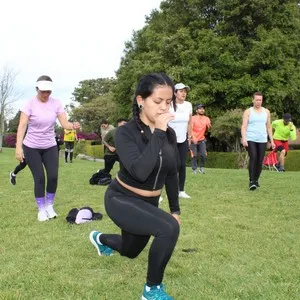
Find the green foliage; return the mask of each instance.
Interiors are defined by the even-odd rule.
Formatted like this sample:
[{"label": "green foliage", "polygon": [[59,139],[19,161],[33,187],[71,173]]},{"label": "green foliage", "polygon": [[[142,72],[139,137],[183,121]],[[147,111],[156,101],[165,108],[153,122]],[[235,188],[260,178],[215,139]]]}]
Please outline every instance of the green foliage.
[{"label": "green foliage", "polygon": [[241,150],[241,145],[240,141],[241,137],[241,127],[243,111],[240,109],[234,109],[236,110],[226,111],[225,114],[218,117],[214,120],[211,131],[212,135],[216,138],[221,141],[226,142],[227,146],[233,151],[240,152]]},{"label": "green foliage", "polygon": [[74,148],[73,152],[75,157],[79,154],[85,154],[86,142],[89,142],[87,141],[82,141],[82,140],[79,142],[75,142]]},{"label": "green foliage", "polygon": [[74,101],[79,103],[82,104],[89,102],[95,99],[108,93],[112,88],[114,84],[114,78],[97,78],[99,79],[94,79],[84,80],[79,82],[79,86],[75,88],[74,92],[72,94],[74,98],[73,99]]},{"label": "green foliage", "polygon": [[210,168],[214,168],[229,169],[237,169],[239,168],[238,161],[238,153],[234,152],[209,152],[208,154],[206,167]]},{"label": "green foliage", "polygon": [[141,30],[134,33],[131,41],[126,43],[125,53],[118,71],[116,85],[114,89],[114,98],[124,115],[130,115],[132,99],[137,81],[144,73],[162,71],[170,75],[176,83],[181,81],[191,86],[189,100],[194,104],[201,102],[210,106],[211,117],[221,116],[225,110],[244,109],[251,104],[251,95],[258,90],[263,92],[267,108],[279,115],[287,111],[291,113],[296,124],[300,123],[299,99],[300,95],[300,9],[297,1],[266,1],[249,0],[245,1],[233,0],[208,1],[200,0],[168,0],[161,3],[160,11],[154,11],[147,19],[147,25]]},{"label": "green foliage", "polygon": [[[246,150],[242,152],[208,152],[206,167],[210,168],[227,169],[236,169],[247,168],[247,163],[248,159]],[[300,150],[290,150],[285,160],[285,166],[286,170],[291,171],[300,171]],[[187,168],[191,167],[191,159],[188,155],[187,164]],[[267,150],[266,155],[269,153]]]},{"label": "green foliage", "polygon": [[76,143],[74,149],[74,153],[75,157],[79,154],[84,154],[91,157],[96,158],[103,158],[104,156],[104,145],[93,145],[91,144],[95,141],[87,140],[81,140],[81,141]]},{"label": "green foliage", "polygon": [[16,133],[18,128],[21,112],[22,111],[18,111],[14,117],[15,118],[12,118],[9,122],[8,127],[10,132]]},{"label": "green foliage", "polygon": [[103,159],[104,155],[104,145],[86,145],[85,148],[85,154],[91,157],[95,158],[99,158]]},{"label": "green foliage", "polygon": [[99,133],[101,119],[105,118],[109,120],[110,122],[114,122],[119,116],[117,110],[115,101],[113,101],[111,92],[109,92],[104,95],[96,98],[73,109],[70,115],[75,120],[80,120],[83,131]]},{"label": "green foliage", "polygon": [[290,150],[287,155],[285,161],[285,169],[289,171],[300,171],[300,150]]}]

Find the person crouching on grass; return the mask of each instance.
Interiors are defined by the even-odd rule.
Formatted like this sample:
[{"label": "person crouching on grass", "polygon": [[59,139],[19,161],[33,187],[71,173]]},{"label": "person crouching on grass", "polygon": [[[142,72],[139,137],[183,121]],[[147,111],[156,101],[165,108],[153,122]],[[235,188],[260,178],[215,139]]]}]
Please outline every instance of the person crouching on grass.
[{"label": "person crouching on grass", "polygon": [[[98,231],[92,231],[89,236],[91,242],[97,250],[99,255],[111,255],[113,249],[123,256],[134,258],[140,254],[146,246],[151,236],[154,237],[149,251],[147,276],[142,295],[142,300],[158,299],[173,300],[166,292],[162,282],[166,266],[171,257],[179,236],[180,210],[178,199],[178,186],[177,167],[179,163],[176,158],[178,157],[175,131],[168,126],[168,122],[174,118],[174,114],[168,113],[174,92],[173,83],[169,77],[162,73],[154,73],[143,76],[140,80],[135,93],[133,107],[133,119],[116,130],[116,143],[120,164],[120,169],[116,178],[107,189],[105,196],[105,206],[107,214],[121,230],[121,235],[113,234],[105,234]],[[164,185],[165,185],[170,207],[170,214],[158,208],[159,199]]]}]

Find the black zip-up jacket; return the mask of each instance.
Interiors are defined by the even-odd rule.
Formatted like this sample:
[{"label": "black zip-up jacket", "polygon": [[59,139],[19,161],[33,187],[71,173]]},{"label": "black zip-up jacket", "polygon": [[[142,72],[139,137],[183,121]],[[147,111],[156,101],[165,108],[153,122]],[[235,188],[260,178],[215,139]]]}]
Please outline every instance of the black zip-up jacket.
[{"label": "black zip-up jacket", "polygon": [[178,156],[175,132],[170,128],[167,129],[171,131],[171,135],[175,141],[169,142],[166,131],[161,130],[156,128],[152,134],[148,125],[142,124],[142,128],[149,141],[146,143],[143,139],[142,134],[136,124],[135,120],[132,120],[117,129],[116,136],[116,147],[120,162],[120,170],[118,174],[120,180],[132,187],[151,191],[160,190],[165,185],[171,213],[175,213],[180,214],[178,198],[178,178],[177,174]]}]

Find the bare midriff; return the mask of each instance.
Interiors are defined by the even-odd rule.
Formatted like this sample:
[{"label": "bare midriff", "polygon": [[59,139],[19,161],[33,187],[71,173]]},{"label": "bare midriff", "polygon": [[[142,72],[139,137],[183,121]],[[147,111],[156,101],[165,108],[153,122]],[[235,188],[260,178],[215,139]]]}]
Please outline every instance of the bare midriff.
[{"label": "bare midriff", "polygon": [[128,185],[118,178],[118,176],[116,176],[117,181],[125,188],[141,196],[146,197],[153,197],[160,196],[161,194],[161,190],[162,189],[153,191],[145,190],[133,187],[129,185]]}]

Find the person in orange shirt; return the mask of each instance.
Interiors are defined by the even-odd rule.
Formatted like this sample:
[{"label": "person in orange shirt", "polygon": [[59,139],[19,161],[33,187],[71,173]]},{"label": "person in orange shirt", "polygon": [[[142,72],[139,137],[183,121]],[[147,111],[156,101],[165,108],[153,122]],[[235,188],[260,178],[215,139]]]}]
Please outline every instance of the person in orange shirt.
[{"label": "person in orange shirt", "polygon": [[205,174],[204,168],[206,160],[207,155],[206,146],[206,140],[205,135],[207,130],[211,128],[211,122],[209,118],[205,114],[205,106],[202,104],[198,104],[196,107],[196,115],[192,116],[191,126],[192,128],[192,135],[190,139],[190,147],[192,159],[192,165],[193,173],[196,174],[197,172],[197,159],[200,155],[200,161],[199,163],[200,167],[199,172]]}]

